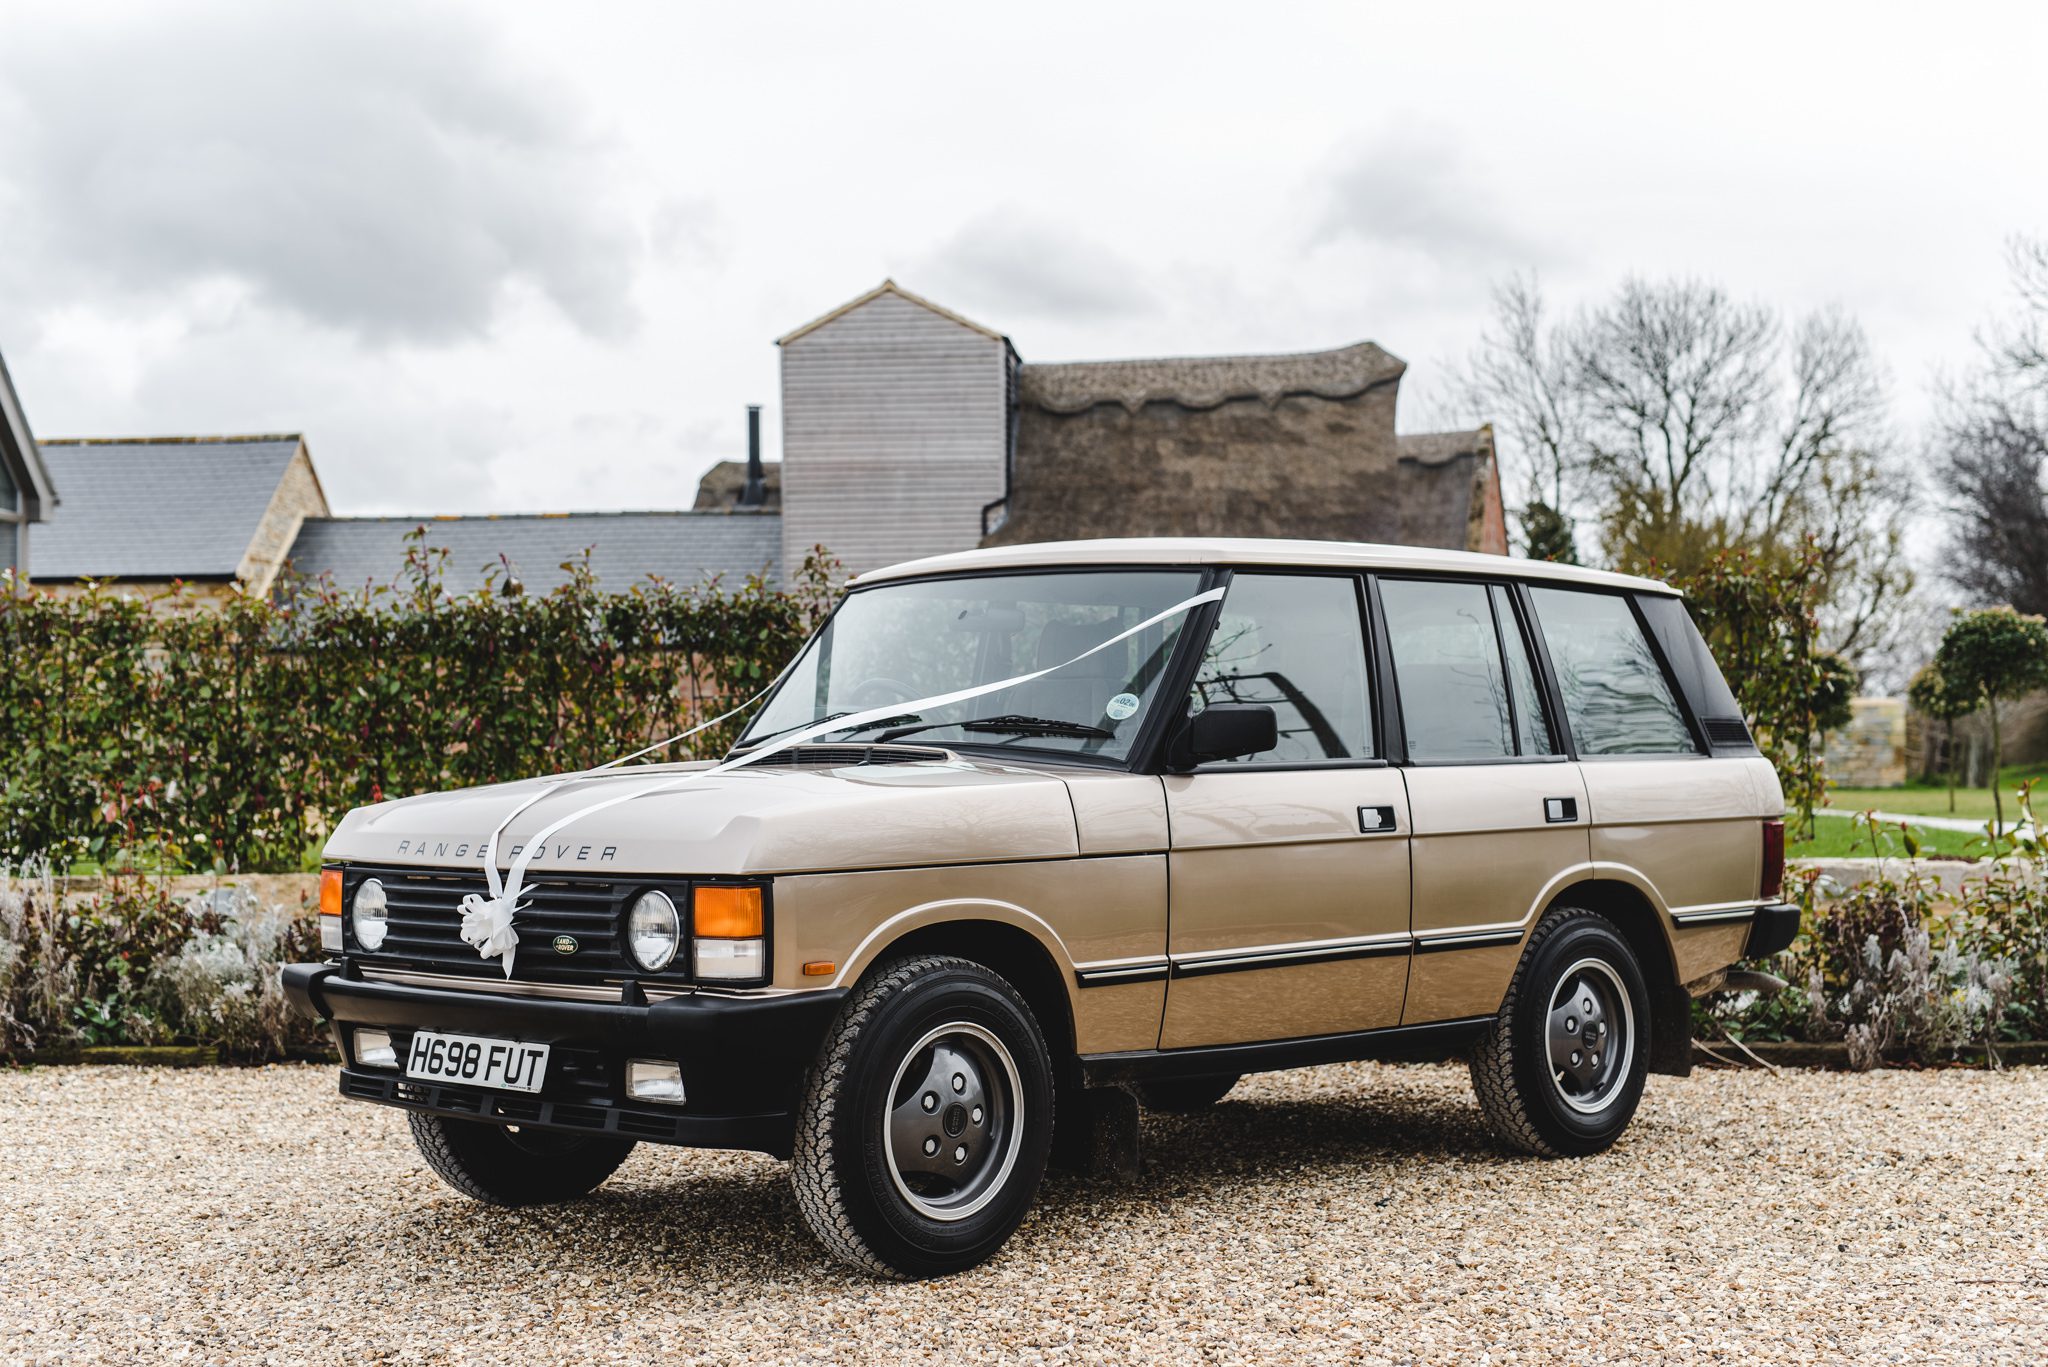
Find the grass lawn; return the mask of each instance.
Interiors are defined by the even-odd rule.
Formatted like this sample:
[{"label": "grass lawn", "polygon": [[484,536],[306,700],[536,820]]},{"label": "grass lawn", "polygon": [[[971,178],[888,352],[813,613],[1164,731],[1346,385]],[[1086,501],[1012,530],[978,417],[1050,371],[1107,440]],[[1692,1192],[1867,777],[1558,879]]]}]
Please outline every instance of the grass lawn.
[{"label": "grass lawn", "polygon": [[[1915,784],[1898,788],[1831,788],[1829,807],[1834,810],[1853,812],[1873,809],[1910,815],[1949,816],[1948,793],[1944,785]],[[2016,813],[2015,789],[2021,781],[2048,779],[2048,765],[2006,766],[2000,774],[2007,820],[2012,820]],[[1993,816],[1993,800],[1987,787],[1956,789],[1954,816],[1987,821]],[[2041,807],[2048,810],[2048,781],[2040,784]]]},{"label": "grass lawn", "polygon": [[[1870,831],[1864,823],[1843,817],[1820,814],[1816,815],[1814,840],[1788,842],[1787,855],[1791,858],[1862,857],[1877,855],[1903,858],[1907,852],[1897,825],[1880,826],[1880,843],[1874,848]],[[1912,828],[1922,856],[1943,855],[1977,858],[1989,853],[1986,838],[1972,833],[1922,827]]]}]

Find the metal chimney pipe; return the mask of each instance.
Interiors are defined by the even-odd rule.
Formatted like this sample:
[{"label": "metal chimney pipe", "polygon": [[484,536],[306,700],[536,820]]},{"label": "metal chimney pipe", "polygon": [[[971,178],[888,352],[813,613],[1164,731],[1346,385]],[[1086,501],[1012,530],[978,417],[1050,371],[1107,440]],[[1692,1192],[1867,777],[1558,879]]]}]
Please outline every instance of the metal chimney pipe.
[{"label": "metal chimney pipe", "polygon": [[761,454],[760,417],[761,405],[748,405],[748,452],[746,482],[738,505],[744,507],[761,507],[765,497],[765,474]]}]

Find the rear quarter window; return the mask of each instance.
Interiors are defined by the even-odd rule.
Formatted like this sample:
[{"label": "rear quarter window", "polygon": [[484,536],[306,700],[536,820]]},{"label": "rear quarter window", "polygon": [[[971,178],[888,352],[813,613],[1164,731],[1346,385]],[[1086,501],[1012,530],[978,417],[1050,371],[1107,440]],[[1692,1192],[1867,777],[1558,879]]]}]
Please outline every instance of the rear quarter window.
[{"label": "rear quarter window", "polygon": [[1627,600],[1619,595],[1548,587],[1531,587],[1530,594],[1561,693],[1566,716],[1581,756],[1692,754],[1699,752],[1666,676]]}]

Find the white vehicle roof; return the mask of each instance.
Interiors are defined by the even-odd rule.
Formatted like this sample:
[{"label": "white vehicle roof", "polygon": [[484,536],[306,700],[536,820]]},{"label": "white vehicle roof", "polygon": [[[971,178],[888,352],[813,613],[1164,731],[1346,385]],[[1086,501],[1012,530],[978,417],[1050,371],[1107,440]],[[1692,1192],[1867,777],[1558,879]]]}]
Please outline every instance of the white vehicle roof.
[{"label": "white vehicle roof", "polygon": [[1678,591],[1659,581],[1584,567],[1468,552],[1401,546],[1325,541],[1206,537],[1163,537],[1080,540],[977,549],[918,559],[866,572],[851,581],[856,586],[933,575],[1008,569],[1044,569],[1076,566],[1139,565],[1327,566],[1333,568],[1500,576],[1581,584],[1676,596]]}]

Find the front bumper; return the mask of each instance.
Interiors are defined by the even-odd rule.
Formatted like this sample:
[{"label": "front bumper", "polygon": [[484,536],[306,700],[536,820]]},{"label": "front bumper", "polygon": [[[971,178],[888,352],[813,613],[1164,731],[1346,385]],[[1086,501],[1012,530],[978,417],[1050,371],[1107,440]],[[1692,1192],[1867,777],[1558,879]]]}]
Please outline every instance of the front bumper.
[{"label": "front bumper", "polygon": [[[805,1070],[815,1057],[847,990],[820,989],[767,997],[743,997],[693,993],[648,1003],[629,985],[619,1001],[562,1000],[369,980],[347,964],[290,964],[281,971],[284,990],[298,1010],[328,1020],[343,1060],[342,1095],[423,1112],[579,1133],[592,1133],[696,1147],[753,1149],[787,1158],[793,1138],[793,1115]],[[549,1070],[541,1093],[515,1093],[407,1079],[400,1070],[356,1066],[353,1028],[366,1025],[390,1030],[403,1059],[414,1029],[444,1030],[551,1045]],[[670,1059],[682,1068],[687,1101],[676,1107],[629,1100],[624,1086],[625,1063],[631,1058]]]}]

